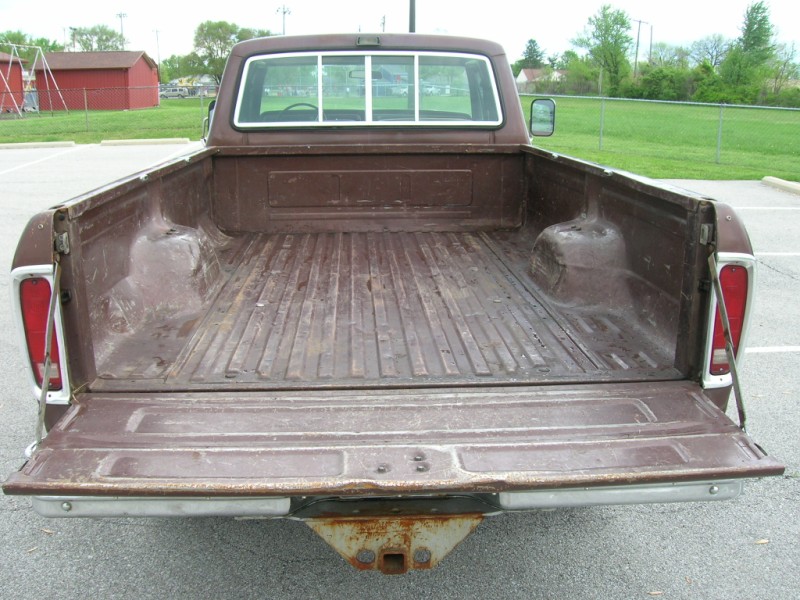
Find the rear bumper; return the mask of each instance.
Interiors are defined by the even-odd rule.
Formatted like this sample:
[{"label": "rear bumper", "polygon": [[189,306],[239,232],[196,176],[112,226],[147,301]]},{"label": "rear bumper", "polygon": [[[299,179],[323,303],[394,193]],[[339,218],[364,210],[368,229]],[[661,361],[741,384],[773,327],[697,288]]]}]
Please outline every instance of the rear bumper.
[{"label": "rear bumper", "polygon": [[[383,512],[397,514],[411,512],[439,514],[475,513],[478,506],[483,514],[546,509],[612,505],[730,500],[739,496],[743,488],[743,480],[724,480],[661,484],[574,488],[509,492],[490,494],[454,498],[452,503],[449,498],[387,500],[381,503],[382,507],[393,507]],[[34,510],[40,515],[51,518],[90,517],[198,517],[217,516],[263,518],[315,518],[314,501],[298,501],[294,503],[289,497],[280,498],[192,497],[176,498],[63,496],[36,496],[31,499]],[[368,513],[373,499],[350,499],[346,500],[324,499],[326,517]],[[404,506],[410,500],[415,503]]]}]

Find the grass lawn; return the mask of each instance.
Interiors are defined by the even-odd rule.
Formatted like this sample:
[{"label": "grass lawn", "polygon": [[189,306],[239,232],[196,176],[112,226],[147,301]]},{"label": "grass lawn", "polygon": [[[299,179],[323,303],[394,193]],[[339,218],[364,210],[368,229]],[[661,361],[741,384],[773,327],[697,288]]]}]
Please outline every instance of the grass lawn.
[{"label": "grass lawn", "polygon": [[[723,179],[758,179],[769,175],[800,182],[800,111],[789,111],[728,107],[724,107],[720,158],[717,164],[717,144],[719,132],[720,110],[719,106],[691,106],[623,101],[605,101],[602,150],[600,144],[601,101],[595,99],[557,98],[556,133],[550,138],[536,138],[533,143],[547,149],[656,178]],[[531,98],[525,96],[522,100],[524,112],[529,115]]]},{"label": "grass lawn", "polygon": [[61,141],[66,140],[82,143],[96,143],[102,140],[162,138],[182,137],[195,140],[201,138],[203,118],[207,115],[208,98],[188,98],[184,99],[162,99],[159,107],[126,111],[71,111],[67,113],[60,111],[27,114],[22,118],[15,118],[5,115],[0,120],[0,143]]},{"label": "grass lawn", "polygon": [[[691,106],[621,101],[605,101],[603,143],[600,149],[601,104],[600,100],[562,97],[557,99],[557,123],[555,135],[549,138],[535,138],[534,144],[550,150],[656,178],[733,179],[758,179],[769,175],[800,182],[800,111],[788,111],[726,107],[723,111],[722,143],[719,163],[717,163],[717,146],[720,109],[715,106]],[[160,107],[128,111],[80,111],[31,114],[19,119],[9,115],[0,116],[0,143],[73,140],[78,143],[95,143],[105,139],[186,137],[199,140],[209,98],[163,99]],[[380,103],[396,102],[404,107],[407,100],[399,98],[381,98]],[[524,97],[521,104],[527,116],[532,98]],[[438,96],[424,99],[430,102],[442,101]]]}]

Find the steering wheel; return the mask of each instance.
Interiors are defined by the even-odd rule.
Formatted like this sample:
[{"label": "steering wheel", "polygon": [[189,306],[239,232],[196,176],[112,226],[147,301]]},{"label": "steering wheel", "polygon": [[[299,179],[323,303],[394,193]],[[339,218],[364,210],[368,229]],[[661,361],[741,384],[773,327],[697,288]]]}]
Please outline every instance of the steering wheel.
[{"label": "steering wheel", "polygon": [[312,109],[316,111],[318,110],[318,107],[310,103],[304,102],[298,102],[293,104],[292,104],[284,108],[283,111],[287,111],[297,107],[307,107]]}]

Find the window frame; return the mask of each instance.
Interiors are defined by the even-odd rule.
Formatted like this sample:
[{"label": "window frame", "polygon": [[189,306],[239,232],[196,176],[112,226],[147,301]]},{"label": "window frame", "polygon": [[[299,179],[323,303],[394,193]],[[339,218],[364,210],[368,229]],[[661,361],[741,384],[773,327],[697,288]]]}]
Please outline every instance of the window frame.
[{"label": "window frame", "polygon": [[[232,125],[236,130],[245,131],[278,129],[363,127],[464,128],[497,129],[503,125],[505,117],[496,75],[491,61],[486,55],[460,52],[396,50],[387,51],[373,50],[308,51],[253,55],[244,60],[232,116]],[[241,115],[245,97],[246,84],[251,65],[259,61],[286,58],[301,58],[315,57],[317,64],[317,119],[313,121],[243,121]],[[420,81],[420,59],[430,57],[461,58],[483,62],[488,77],[497,118],[492,120],[420,119],[420,111],[422,88]],[[323,121],[324,113],[323,60],[328,57],[349,57],[363,57],[365,76],[364,83],[365,111],[364,120],[343,121],[339,120]],[[413,71],[414,81],[408,83],[409,89],[413,86],[414,96],[414,120],[388,120],[374,119],[372,67],[373,58],[392,57],[413,57]],[[474,99],[471,92],[467,97]]]}]

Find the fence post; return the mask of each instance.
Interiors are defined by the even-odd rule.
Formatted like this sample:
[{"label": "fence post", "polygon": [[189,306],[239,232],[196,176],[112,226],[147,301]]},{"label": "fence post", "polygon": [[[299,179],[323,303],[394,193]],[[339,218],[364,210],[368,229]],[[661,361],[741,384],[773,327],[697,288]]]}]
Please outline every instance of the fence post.
[{"label": "fence post", "polygon": [[718,127],[717,146],[716,151],[716,163],[719,164],[721,159],[722,131],[723,131],[723,120],[724,104],[720,104],[719,118]]},{"label": "fence post", "polygon": [[90,130],[89,122],[88,103],[88,99],[87,92],[86,88],[83,88],[84,103],[85,117],[86,132],[88,133]]},{"label": "fence post", "polygon": [[600,122],[599,145],[599,150],[602,151],[603,149],[604,124],[605,110],[605,99],[601,97],[600,116]]}]

